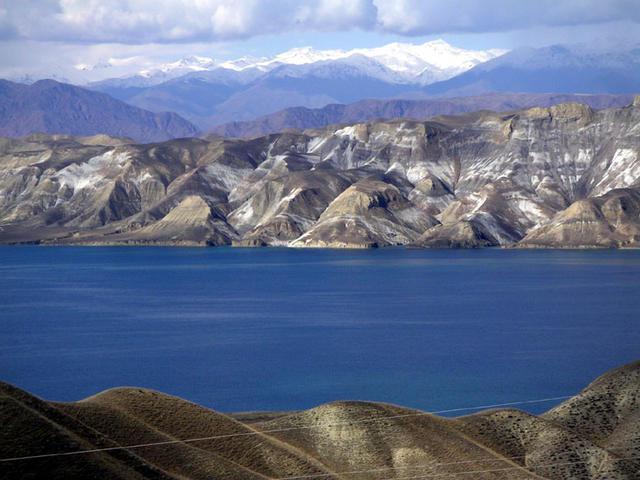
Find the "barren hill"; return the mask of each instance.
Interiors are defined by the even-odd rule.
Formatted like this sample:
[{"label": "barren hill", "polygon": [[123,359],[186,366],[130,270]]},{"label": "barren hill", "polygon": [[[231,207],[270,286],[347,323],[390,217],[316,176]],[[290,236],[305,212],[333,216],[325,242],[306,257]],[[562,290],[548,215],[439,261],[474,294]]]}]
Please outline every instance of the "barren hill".
[{"label": "barren hill", "polygon": [[359,248],[394,245],[429,247],[508,246],[583,248],[638,247],[640,240],[640,96],[631,106],[596,111],[587,105],[572,103],[500,113],[484,111],[423,121],[402,120],[330,126],[301,133],[279,133],[248,140],[188,138],[153,144],[127,144],[101,137],[88,141],[84,138],[35,136],[0,140],[0,243],[33,242],[41,243],[219,245]]},{"label": "barren hill", "polygon": [[635,479],[640,473],[640,361],[606,373],[574,397],[539,417],[514,409],[494,410],[457,418],[442,418],[419,411],[381,403],[341,401],[290,414],[228,416],[162,393],[138,388],[116,388],[75,403],[46,402],[7,384],[1,386],[0,478],[46,478],[195,479],[214,478],[237,479],[339,479],[360,478],[368,480],[470,476],[482,479]]}]

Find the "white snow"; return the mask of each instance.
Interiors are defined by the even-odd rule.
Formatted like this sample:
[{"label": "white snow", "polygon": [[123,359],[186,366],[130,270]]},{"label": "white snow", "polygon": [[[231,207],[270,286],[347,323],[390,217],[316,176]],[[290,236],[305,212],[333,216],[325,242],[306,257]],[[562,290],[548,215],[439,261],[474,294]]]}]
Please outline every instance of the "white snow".
[{"label": "white snow", "polygon": [[[505,50],[492,49],[486,50],[468,50],[455,47],[442,40],[434,40],[423,44],[393,43],[379,47],[369,48],[317,50],[311,47],[294,48],[270,57],[260,57],[244,56],[236,59],[219,62],[212,58],[194,55],[167,63],[154,64],[138,57],[132,57],[135,62],[145,61],[149,66],[140,70],[132,77],[122,77],[123,79],[136,77],[149,85],[157,84],[191,72],[208,71],[223,69],[236,72],[251,71],[261,74],[286,65],[297,66],[336,62],[347,67],[356,68],[374,78],[399,83],[415,83],[426,84],[450,78],[480,64],[505,53]],[[94,65],[78,64],[72,70],[77,73],[112,71],[111,78],[118,72],[116,63],[123,60],[109,59],[107,63],[103,62]],[[103,74],[102,79],[110,78]]]},{"label": "white snow", "polygon": [[65,185],[76,191],[86,188],[92,188],[98,186],[104,181],[106,177],[113,177],[116,170],[121,170],[129,158],[129,154],[125,152],[115,153],[115,150],[111,150],[102,155],[94,157],[83,163],[72,164],[58,171],[54,178],[57,179],[61,187]]},{"label": "white snow", "polygon": [[212,176],[216,180],[228,191],[230,191],[234,188],[253,171],[250,169],[241,169],[235,168],[219,163],[214,163],[206,167],[205,170],[207,174]]},{"label": "white snow", "polygon": [[[345,60],[369,69],[369,73],[374,77],[387,76],[389,72],[393,73],[396,81],[416,81],[422,83],[429,83],[450,78],[479,64],[506,53],[506,50],[491,49],[487,50],[467,50],[455,47],[442,40],[434,40],[423,44],[395,43],[373,48],[360,48],[349,50],[334,49],[330,50],[317,50],[310,47],[295,48],[266,59],[256,59],[244,58],[239,61],[226,62],[220,65],[237,70],[252,68],[269,70],[280,65],[302,65],[328,61]],[[362,63],[362,57],[374,61],[368,65]],[[382,65],[387,72],[379,70],[378,65]]]},{"label": "white snow", "polygon": [[346,136],[352,138],[356,137],[356,129],[357,125],[351,125],[335,131],[333,135],[342,137]]},{"label": "white snow", "polygon": [[640,178],[640,163],[638,160],[638,153],[636,150],[627,148],[618,148],[615,153],[608,168],[594,190],[594,194],[602,194],[609,190],[616,188],[624,188],[638,183]]},{"label": "white snow", "polygon": [[142,70],[138,73],[141,77],[150,78],[156,76],[161,76],[166,77],[166,79],[194,71],[204,71],[213,69],[217,66],[217,62],[212,58],[193,55],[173,62],[161,64],[153,68]]}]

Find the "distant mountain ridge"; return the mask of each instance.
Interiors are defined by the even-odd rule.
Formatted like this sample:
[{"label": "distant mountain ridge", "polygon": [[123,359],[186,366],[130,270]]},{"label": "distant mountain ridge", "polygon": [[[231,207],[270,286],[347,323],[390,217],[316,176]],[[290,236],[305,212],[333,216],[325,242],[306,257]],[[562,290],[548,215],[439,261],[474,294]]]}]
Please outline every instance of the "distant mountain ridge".
[{"label": "distant mountain ridge", "polygon": [[[616,94],[629,96],[640,91],[640,48],[631,47],[614,52],[558,45],[544,48],[522,48],[497,56],[501,52],[460,50],[439,40],[421,45],[393,44],[374,49],[332,50],[294,49],[271,58],[245,58],[229,62],[217,63],[205,57],[192,57],[143,71],[138,77],[117,78],[93,84],[90,89],[107,94],[146,113],[112,102],[103,97],[93,97],[94,107],[102,102],[101,115],[82,118],[83,112],[97,111],[89,107],[87,90],[77,90],[72,98],[83,98],[86,105],[78,109],[65,108],[70,89],[47,89],[48,100],[14,103],[12,108],[21,110],[20,116],[10,119],[5,113],[4,135],[16,135],[37,131],[86,135],[98,133],[132,137],[140,141],[160,140],[210,131],[233,136],[259,135],[291,128],[315,128],[334,123],[346,123],[399,117],[423,119],[436,115],[461,113],[481,109],[503,111],[534,106],[547,106],[557,101],[544,96],[565,94],[563,101],[584,101],[595,108],[622,105],[575,94]],[[8,89],[4,91],[29,98],[24,87]],[[45,118],[43,111],[54,105],[61,111]],[[538,95],[534,100],[513,96],[512,92]],[[37,95],[44,95],[44,84],[31,85]],[[504,101],[498,100],[496,93],[507,96]],[[351,105],[338,108],[335,104]]]},{"label": "distant mountain ridge", "polygon": [[540,93],[552,91],[558,93],[637,93],[640,89],[640,44],[624,50],[614,51],[556,45],[542,48],[520,48],[476,66],[453,78],[426,86],[424,91],[430,95],[474,95],[490,92],[521,92]]},{"label": "distant mountain ridge", "polygon": [[155,113],[132,106],[105,94],[52,80],[43,80],[27,85],[0,80],[0,136],[17,137],[35,133],[47,133],[77,135],[107,134],[113,136],[128,137],[141,142],[159,141],[173,138],[197,135],[198,130],[195,126],[175,113],[167,112]]},{"label": "distant mountain ridge", "polygon": [[[421,44],[393,43],[379,47],[371,48],[320,50],[309,47],[300,47],[291,49],[271,57],[254,57],[248,56],[221,62],[212,58],[193,55],[179,60],[143,69],[136,74],[127,77],[104,80],[98,84],[109,83],[113,81],[139,87],[156,85],[191,72],[200,72],[222,70],[236,72],[240,77],[249,72],[249,76],[268,72],[282,66],[310,65],[315,63],[338,61],[357,64],[360,58],[368,59],[368,66],[362,65],[363,73],[395,83],[425,84],[449,78],[507,52],[501,49],[471,50],[455,47],[442,40],[434,40]],[[103,65],[77,65],[84,70],[99,69]]]},{"label": "distant mountain ridge", "polygon": [[244,122],[231,122],[214,127],[209,133],[229,137],[251,137],[291,130],[303,130],[313,128],[320,128],[334,124],[343,124],[381,120],[403,119],[422,120],[441,115],[452,115],[482,110],[507,111],[533,107],[546,107],[562,103],[575,102],[584,103],[595,109],[621,107],[630,104],[635,96],[630,94],[612,95],[540,94],[516,93],[498,93],[475,96],[413,100],[392,99],[388,100],[364,100],[349,104],[332,104],[319,108],[313,109],[302,107],[295,107],[287,109]]},{"label": "distant mountain ridge", "polygon": [[604,51],[558,45],[544,48],[520,48],[507,53],[462,51],[457,54],[455,48],[443,42],[429,42],[423,45],[391,44],[381,48],[344,51],[316,51],[312,49],[296,49],[270,59],[244,59],[237,64],[228,62],[209,70],[194,71],[161,83],[147,85],[145,79],[136,78],[107,80],[90,86],[138,107],[154,111],[174,111],[193,122],[205,131],[224,123],[246,121],[292,107],[318,108],[337,103],[346,104],[368,99],[432,99],[438,97],[457,97],[499,92],[587,94],[633,94],[640,91],[640,49],[633,47],[616,51]]},{"label": "distant mountain ridge", "polygon": [[[373,49],[331,50],[317,50],[310,48],[296,48],[270,58],[243,58],[238,60],[212,64],[205,69],[206,59],[196,57],[188,62],[176,62],[126,78],[116,78],[90,84],[90,88],[107,93],[130,104],[153,111],[174,111],[206,130],[212,126],[230,121],[247,120],[288,107],[321,107],[331,103],[348,103],[367,98],[403,97],[429,83],[450,78],[474,66],[503,54],[503,50],[474,51],[456,48],[441,40],[418,45],[395,43]],[[185,74],[184,67],[191,70]]]}]

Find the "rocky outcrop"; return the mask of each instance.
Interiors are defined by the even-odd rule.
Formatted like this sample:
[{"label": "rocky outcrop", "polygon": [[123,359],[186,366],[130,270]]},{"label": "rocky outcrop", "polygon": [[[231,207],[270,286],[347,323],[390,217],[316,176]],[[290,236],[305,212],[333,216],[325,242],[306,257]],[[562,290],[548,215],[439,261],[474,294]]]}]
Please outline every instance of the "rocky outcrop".
[{"label": "rocky outcrop", "polygon": [[[585,105],[570,103],[503,114],[480,112],[425,122],[395,121],[334,126],[300,133],[280,133],[250,140],[182,139],[143,146],[108,137],[82,138],[44,135],[0,140],[0,242],[108,243],[137,242],[220,245],[364,248],[393,245],[436,247],[524,246],[529,247],[632,247],[638,245],[638,197],[640,190],[640,106],[597,111]],[[184,234],[175,233],[177,222],[170,213],[189,197],[198,198],[199,207],[192,210],[201,227],[182,227]],[[211,217],[204,221],[200,213],[209,211]],[[193,212],[183,206],[175,212]]]},{"label": "rocky outcrop", "polygon": [[519,245],[525,247],[534,247],[543,246],[561,248],[596,248],[635,247],[640,246],[640,189],[621,189],[612,191],[600,197],[576,201],[569,207],[559,213],[548,222],[535,229],[522,239]]},{"label": "rocky outcrop", "polygon": [[498,241],[494,238],[480,226],[470,221],[461,220],[457,222],[448,224],[439,224],[429,229],[414,242],[411,246],[429,248],[475,248],[491,246],[498,246]]},{"label": "rocky outcrop", "polygon": [[404,198],[397,187],[379,180],[365,179],[355,183],[333,200],[322,214],[315,225],[297,240],[291,246],[345,248],[363,248],[407,244],[416,239],[418,235],[436,221],[420,210]]},{"label": "rocky outcrop", "polygon": [[[513,409],[497,409],[457,418],[442,418],[420,411],[382,403],[358,401],[338,401],[300,412],[223,414],[165,394],[141,388],[115,388],[74,403],[47,402],[10,385],[0,383],[0,420],[3,426],[0,448],[3,475],[9,478],[109,478],[130,480],[223,478],[236,479],[342,479],[355,475],[365,480],[459,476],[487,479],[568,479],[601,480],[608,478],[635,480],[640,469],[640,446],[637,441],[640,430],[640,365],[639,361],[606,373],[574,397],[539,416]],[[15,460],[15,458],[42,455],[45,457]],[[62,453],[63,457],[45,454]]]},{"label": "rocky outcrop", "polygon": [[235,233],[222,218],[216,215],[202,197],[193,195],[187,197],[158,221],[127,234],[113,235],[110,241],[118,243],[124,242],[146,244],[199,245],[214,246],[227,245],[237,237]]}]

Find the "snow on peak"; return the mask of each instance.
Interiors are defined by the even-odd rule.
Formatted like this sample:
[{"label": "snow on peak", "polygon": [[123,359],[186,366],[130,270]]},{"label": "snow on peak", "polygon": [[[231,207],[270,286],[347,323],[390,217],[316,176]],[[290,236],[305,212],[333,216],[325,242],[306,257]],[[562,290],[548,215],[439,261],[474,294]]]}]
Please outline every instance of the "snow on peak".
[{"label": "snow on peak", "polygon": [[259,75],[283,66],[306,66],[313,67],[317,64],[323,68],[331,62],[336,62],[335,69],[355,69],[368,76],[392,83],[425,84],[450,78],[507,52],[503,50],[468,50],[452,46],[443,40],[439,39],[420,44],[402,43],[398,42],[372,48],[358,48],[349,50],[335,49],[321,50],[310,47],[302,47],[294,48],[270,57],[245,56],[237,59],[220,62],[208,57],[193,55],[168,63],[154,64],[141,57],[132,57],[128,59],[112,59],[92,65],[82,63],[74,66],[75,73],[110,78],[105,73],[111,69],[115,73],[127,65],[137,63],[145,68],[138,71],[135,77],[121,77],[125,78],[135,78],[136,82],[150,85],[157,84],[193,72],[223,69],[239,72],[244,71],[252,71],[254,75]]},{"label": "snow on peak", "polygon": [[377,60],[393,71],[405,73],[409,78],[423,75],[425,71],[433,72],[438,80],[453,76],[507,52],[502,50],[491,50],[479,51],[462,49],[453,46],[440,39],[418,45],[407,43],[393,43],[377,48],[355,50],[351,52],[368,56]]},{"label": "snow on peak", "polygon": [[314,63],[320,61],[333,60],[343,58],[346,52],[342,50],[316,50],[311,47],[303,47],[292,49],[277,55],[271,60],[280,63],[298,65],[303,64]]},{"label": "snow on peak", "polygon": [[268,61],[269,59],[265,57],[244,56],[237,59],[223,62],[219,64],[219,67],[228,69],[238,71],[253,67],[257,65]]},{"label": "snow on peak", "polygon": [[505,50],[467,50],[452,46],[443,40],[439,39],[419,45],[408,43],[391,43],[381,47],[346,50],[335,49],[331,50],[317,50],[311,47],[294,48],[269,58],[253,59],[244,57],[241,62],[225,62],[219,66],[236,70],[255,68],[266,71],[281,65],[304,65],[330,61],[343,60],[362,66],[362,56],[386,69],[385,73],[374,74],[374,76],[383,75],[385,80],[392,79],[399,82],[414,82],[425,83],[447,79],[473,67],[505,53]]},{"label": "snow on peak", "polygon": [[216,67],[217,65],[216,61],[212,58],[193,55],[178,60],[174,62],[161,64],[153,68],[140,71],[139,75],[149,78],[161,74],[166,74],[160,76],[175,76],[194,71],[199,71],[210,70]]}]

